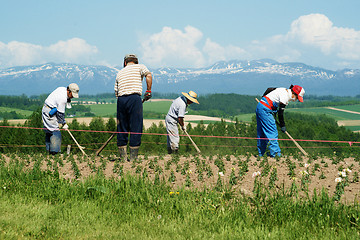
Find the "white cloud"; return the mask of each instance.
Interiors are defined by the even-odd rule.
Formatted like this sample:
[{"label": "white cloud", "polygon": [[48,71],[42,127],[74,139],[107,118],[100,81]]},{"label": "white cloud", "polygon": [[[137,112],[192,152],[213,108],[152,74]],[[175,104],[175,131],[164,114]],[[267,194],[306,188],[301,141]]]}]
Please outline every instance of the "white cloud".
[{"label": "white cloud", "polygon": [[354,29],[337,27],[323,14],[308,14],[300,17],[292,22],[289,31],[283,35],[276,35],[263,40],[253,41],[246,50],[250,53],[253,59],[264,58],[272,58],[280,62],[300,61],[312,65],[335,69],[338,68],[351,67],[358,68],[360,57],[360,32]]},{"label": "white cloud", "polygon": [[164,27],[160,33],[153,34],[146,40],[141,43],[143,54],[143,58],[144,62],[148,63],[153,66],[176,66],[187,63],[193,65],[193,67],[198,67],[204,65],[204,60],[203,55],[196,45],[201,39],[203,34],[197,29],[191,26],[186,26],[184,32],[180,30],[169,27]]},{"label": "white cloud", "polygon": [[209,38],[202,44],[203,33],[195,27],[187,26],[183,31],[169,27],[164,27],[160,33],[156,33],[146,38],[141,44],[143,55],[143,61],[153,67],[167,67],[172,66],[179,67],[177,66],[186,67],[203,67],[220,60],[237,59],[242,57],[246,52],[239,47],[233,46],[228,46],[224,47],[212,41]]},{"label": "white cloud", "polygon": [[142,60],[151,67],[201,67],[208,66],[216,61],[233,59],[250,60],[265,58],[271,58],[281,62],[292,62],[296,61],[316,66],[320,66],[332,69],[348,67],[354,67],[358,68],[360,57],[360,32],[354,29],[337,27],[324,14],[311,14],[302,16],[292,22],[287,33],[275,35],[262,40],[254,40],[248,46],[242,47],[234,45],[229,45],[225,46],[213,41],[209,38],[203,39],[203,33],[198,29],[188,25],[184,30],[174,29],[170,27],[164,27],[161,32],[150,35],[141,42]]},{"label": "white cloud", "polygon": [[208,56],[207,59],[208,63],[211,63],[222,60],[227,60],[243,58],[250,56],[242,48],[231,45],[224,47],[217,43],[212,41],[208,38],[205,43],[204,47],[203,48],[204,53]]},{"label": "white cloud", "polygon": [[47,46],[36,45],[34,44],[15,41],[10,42],[7,44],[0,42],[0,66],[3,67],[19,66],[24,65],[40,64],[48,62],[66,62],[88,64],[92,63],[92,58],[98,53],[98,49],[94,46],[89,45],[85,40],[78,38],[73,38],[66,41],[60,41],[47,47]]},{"label": "white cloud", "polygon": [[308,45],[320,49],[323,54],[328,55],[334,54],[340,58],[346,60],[360,60],[360,32],[353,29],[337,27],[324,15],[320,14],[312,14],[300,17],[291,24],[291,28],[286,37],[289,41],[293,41],[296,39],[300,40],[304,45]]},{"label": "white cloud", "polygon": [[32,44],[15,41],[12,41],[7,44],[0,42],[0,66],[2,67],[6,67],[31,64],[36,62],[37,63],[41,58],[41,53],[43,48],[41,46]]},{"label": "white cloud", "polygon": [[92,57],[98,53],[98,49],[94,46],[89,45],[85,40],[78,38],[74,38],[66,41],[60,41],[46,48],[46,52],[50,55],[49,56],[55,59],[59,59],[60,61],[73,62],[84,62],[82,61],[88,62],[90,61]]}]

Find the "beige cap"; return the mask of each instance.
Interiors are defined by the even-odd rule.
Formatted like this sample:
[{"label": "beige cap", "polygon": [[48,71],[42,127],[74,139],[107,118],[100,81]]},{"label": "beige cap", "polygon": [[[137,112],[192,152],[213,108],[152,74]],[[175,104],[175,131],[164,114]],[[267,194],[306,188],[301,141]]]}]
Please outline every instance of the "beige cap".
[{"label": "beige cap", "polygon": [[79,98],[79,93],[78,95],[79,91],[79,86],[75,83],[71,83],[68,87],[70,88],[68,89],[72,92],[72,96],[75,98]]},{"label": "beige cap", "polygon": [[182,92],[182,93],[185,97],[191,101],[196,103],[199,104],[198,100],[195,98],[197,98],[197,94],[193,91],[189,91],[189,93],[186,93]]},{"label": "beige cap", "polygon": [[134,54],[126,54],[124,58],[124,60],[128,59],[129,58],[133,58],[137,59],[137,56]]}]

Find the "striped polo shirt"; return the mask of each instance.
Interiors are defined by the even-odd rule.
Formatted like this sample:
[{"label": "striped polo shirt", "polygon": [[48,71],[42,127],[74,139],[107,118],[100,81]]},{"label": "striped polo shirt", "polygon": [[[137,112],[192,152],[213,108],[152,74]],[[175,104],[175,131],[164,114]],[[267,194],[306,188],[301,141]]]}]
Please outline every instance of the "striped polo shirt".
[{"label": "striped polo shirt", "polygon": [[137,94],[142,95],[142,79],[150,72],[145,65],[141,64],[130,64],[132,65],[128,65],[118,72],[115,83],[115,87],[114,88],[116,97],[122,96],[124,95]]}]

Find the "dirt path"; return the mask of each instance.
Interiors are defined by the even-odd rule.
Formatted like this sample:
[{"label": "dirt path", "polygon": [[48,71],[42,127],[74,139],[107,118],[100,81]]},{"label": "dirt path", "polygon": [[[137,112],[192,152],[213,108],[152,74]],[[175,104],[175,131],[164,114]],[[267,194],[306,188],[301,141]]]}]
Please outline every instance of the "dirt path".
[{"label": "dirt path", "polygon": [[340,120],[336,122],[339,124],[337,125],[342,126],[360,126],[360,120]]}]

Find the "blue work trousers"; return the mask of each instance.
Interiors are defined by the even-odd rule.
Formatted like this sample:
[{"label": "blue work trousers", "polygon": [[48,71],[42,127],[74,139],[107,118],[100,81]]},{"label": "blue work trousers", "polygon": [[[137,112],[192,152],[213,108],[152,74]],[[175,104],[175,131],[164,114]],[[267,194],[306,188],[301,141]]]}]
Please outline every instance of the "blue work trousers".
[{"label": "blue work trousers", "polygon": [[130,94],[132,95],[121,96],[117,98],[117,121],[118,119],[117,127],[117,131],[122,133],[117,134],[117,146],[123,146],[127,145],[128,141],[129,133],[131,132],[129,145],[132,147],[141,146],[141,137],[143,129],[143,108],[141,96],[137,94]]},{"label": "blue work trousers", "polygon": [[281,156],[281,152],[278,141],[277,142],[278,137],[278,133],[274,116],[273,115],[273,110],[272,110],[260,103],[259,102],[256,109],[257,129],[257,145],[259,156],[264,156],[268,143],[269,145],[270,157]]},{"label": "blue work trousers", "polygon": [[55,154],[60,152],[61,150],[61,134],[59,130],[55,131],[53,131],[45,130],[45,140],[46,150],[51,154]]}]

